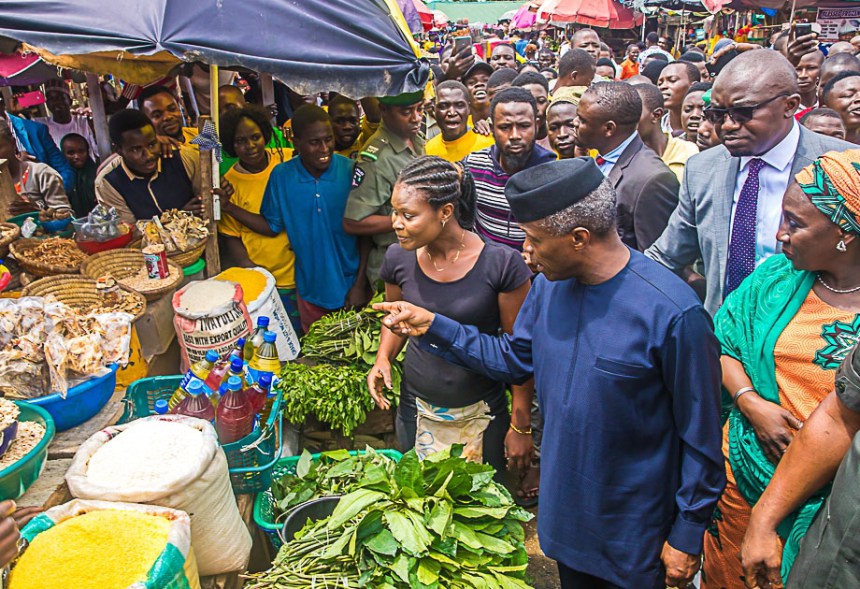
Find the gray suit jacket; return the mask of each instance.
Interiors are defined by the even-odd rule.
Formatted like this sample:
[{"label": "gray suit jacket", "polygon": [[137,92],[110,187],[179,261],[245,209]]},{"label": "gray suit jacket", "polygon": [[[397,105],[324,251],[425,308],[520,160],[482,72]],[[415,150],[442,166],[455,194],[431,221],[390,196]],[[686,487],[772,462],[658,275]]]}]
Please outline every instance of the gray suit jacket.
[{"label": "gray suit jacket", "polygon": [[616,191],[617,197],[617,221],[619,234],[623,242],[633,248],[643,252],[665,231],[669,219],[678,202],[679,184],[676,175],[670,170],[656,153],[646,146],[637,135],[621,154],[608,176]]},{"label": "gray suit jacket", "polygon": [[[644,254],[678,273],[701,257],[704,263],[707,286],[705,307],[713,316],[722,303],[730,234],[731,214],[736,181],[741,158],[731,156],[725,147],[721,145],[689,158],[687,162],[677,207],[672,214],[667,229]],[[857,147],[847,142],[811,132],[801,126],[799,143],[792,165],[792,176],[823,154],[830,151],[842,151]]]}]

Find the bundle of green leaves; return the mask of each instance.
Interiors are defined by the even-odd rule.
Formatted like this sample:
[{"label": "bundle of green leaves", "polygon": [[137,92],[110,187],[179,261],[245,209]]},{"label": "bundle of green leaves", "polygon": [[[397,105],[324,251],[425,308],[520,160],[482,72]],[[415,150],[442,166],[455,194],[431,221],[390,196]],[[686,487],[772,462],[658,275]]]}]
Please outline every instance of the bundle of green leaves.
[{"label": "bundle of green leaves", "polygon": [[323,452],[315,462],[311,454],[305,450],[296,464],[295,473],[287,473],[273,480],[272,485],[272,494],[277,512],[283,513],[300,504],[320,497],[346,494],[361,488],[374,488],[392,478],[395,465],[395,461],[367,447],[363,454],[351,454],[346,450]]},{"label": "bundle of green leaves", "polygon": [[293,589],[317,587],[341,588],[370,587],[380,589],[433,589],[450,588],[529,589],[524,575],[527,564],[522,523],[531,520],[531,514],[516,506],[506,489],[493,480],[493,467],[468,462],[461,457],[462,446],[456,446],[420,461],[412,450],[394,467],[392,475],[343,496],[331,517],[306,525],[295,539],[282,547],[269,571],[253,576],[246,589]]}]

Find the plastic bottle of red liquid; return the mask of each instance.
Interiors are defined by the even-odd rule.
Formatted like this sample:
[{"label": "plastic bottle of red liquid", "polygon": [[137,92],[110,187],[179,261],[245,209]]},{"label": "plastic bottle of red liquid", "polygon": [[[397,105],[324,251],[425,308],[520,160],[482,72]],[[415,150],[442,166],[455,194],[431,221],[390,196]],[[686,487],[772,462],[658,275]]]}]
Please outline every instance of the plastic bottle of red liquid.
[{"label": "plastic bottle of red liquid", "polygon": [[242,389],[242,381],[239,377],[231,376],[228,380],[227,392],[221,399],[215,414],[218,437],[221,444],[233,443],[248,435],[253,430],[254,416],[251,404]]},{"label": "plastic bottle of red liquid", "polygon": [[168,403],[171,411],[178,406],[181,401],[187,396],[189,384],[198,379],[201,383],[206,380],[209,374],[214,367],[219,358],[217,353],[213,350],[206,351],[205,357],[191,366],[184,376],[179,386],[170,398]]},{"label": "plastic bottle of red liquid", "polygon": [[230,361],[234,358],[238,358],[244,362],[244,350],[246,342],[246,338],[239,338],[236,343],[234,348],[231,351],[229,355]]},{"label": "plastic bottle of red liquid", "polygon": [[208,397],[204,392],[204,383],[198,380],[193,380],[188,387],[188,394],[172,411],[172,413],[203,419],[211,422],[215,417],[215,412]]},{"label": "plastic bottle of red liquid", "polygon": [[[207,377],[205,383],[209,390],[214,392],[219,390],[222,383],[225,382],[230,375],[234,375],[243,376],[243,370],[242,349],[244,342],[241,337],[237,345],[242,341],[242,347],[234,348],[228,357],[217,363]],[[234,370],[234,366],[237,361],[239,366],[238,371]]]},{"label": "plastic bottle of red liquid", "polygon": [[259,381],[246,389],[245,393],[251,403],[253,411],[255,415],[261,412],[265,405],[269,394],[269,390],[272,381],[272,377],[269,373],[264,373],[260,376]]}]

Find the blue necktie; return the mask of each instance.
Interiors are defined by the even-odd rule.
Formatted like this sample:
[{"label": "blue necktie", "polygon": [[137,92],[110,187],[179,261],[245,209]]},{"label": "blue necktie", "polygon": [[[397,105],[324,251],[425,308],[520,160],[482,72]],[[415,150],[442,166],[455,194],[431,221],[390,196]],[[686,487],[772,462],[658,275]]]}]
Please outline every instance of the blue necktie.
[{"label": "blue necktie", "polygon": [[738,287],[743,280],[755,270],[756,237],[757,233],[757,209],[759,190],[759,173],[765,163],[762,159],[754,158],[748,163],[748,175],[742,187],[735,211],[730,240],[725,297]]}]

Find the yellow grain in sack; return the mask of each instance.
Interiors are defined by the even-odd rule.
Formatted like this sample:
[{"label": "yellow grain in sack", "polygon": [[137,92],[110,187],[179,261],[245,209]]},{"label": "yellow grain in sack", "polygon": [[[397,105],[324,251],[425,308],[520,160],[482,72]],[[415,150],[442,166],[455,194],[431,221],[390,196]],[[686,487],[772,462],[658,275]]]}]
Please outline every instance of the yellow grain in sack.
[{"label": "yellow grain in sack", "polygon": [[[171,578],[184,577],[182,550],[170,543],[184,536],[187,543],[189,523],[187,515],[173,510],[116,503],[74,501],[58,508],[54,520],[50,511],[37,518],[22,530],[22,537],[30,538],[30,543],[15,565],[9,581],[9,589],[125,589],[135,584],[154,580],[149,576],[157,560],[162,568],[172,568]],[[185,555],[185,559],[193,563],[193,554]],[[192,565],[193,573],[196,578],[196,564]],[[116,505],[119,509],[110,509],[110,505]]]},{"label": "yellow grain in sack", "polygon": [[243,290],[243,297],[246,307],[257,300],[267,287],[267,277],[256,270],[248,268],[234,267],[225,270],[216,276],[217,279],[239,283]]}]

